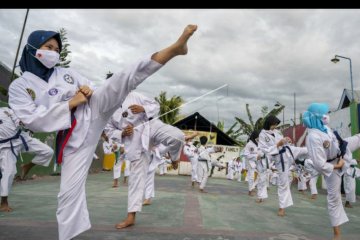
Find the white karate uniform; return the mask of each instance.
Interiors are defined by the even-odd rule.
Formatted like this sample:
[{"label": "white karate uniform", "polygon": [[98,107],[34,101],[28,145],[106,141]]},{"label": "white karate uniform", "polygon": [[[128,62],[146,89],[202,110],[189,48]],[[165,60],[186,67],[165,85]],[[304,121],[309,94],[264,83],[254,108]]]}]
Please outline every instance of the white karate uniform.
[{"label": "white karate uniform", "polygon": [[149,168],[147,174],[146,180],[145,182],[144,199],[148,199],[156,197],[155,196],[155,184],[154,180],[155,176],[155,171],[158,166],[163,160],[163,155],[166,154],[167,147],[161,144],[160,145],[155,147],[151,152],[150,159]]},{"label": "white karate uniform", "polygon": [[353,152],[360,148],[360,134],[356,134],[356,135],[343,139],[349,144],[347,145],[346,154],[344,155],[344,159],[346,163],[344,167],[343,168],[345,172],[344,177],[344,188],[346,197],[346,201],[352,202],[352,203],[356,202],[356,182],[355,178],[359,178],[360,176],[360,169],[355,166],[358,164],[356,160],[352,158],[352,152]]},{"label": "white karate uniform", "polygon": [[[162,143],[166,146],[174,162],[179,158],[185,136],[183,132],[177,128],[164,123],[157,118],[160,108],[159,104],[153,99],[136,92],[131,92],[126,98],[119,109],[115,112],[106,126],[105,131],[111,138],[119,140],[124,143],[126,152],[125,159],[130,161],[130,171],[128,189],[129,193],[128,198],[128,212],[137,212],[142,210],[142,199],[144,194],[146,175],[147,177],[148,164],[150,156],[150,151],[151,146],[155,146]],[[122,130],[130,124],[134,126],[133,135],[122,138],[121,135]],[[139,105],[144,108],[144,112],[135,114],[128,108],[132,105]],[[146,165],[134,162],[139,161],[141,155],[147,155]],[[145,170],[138,170],[134,167],[145,168]],[[142,174],[139,176],[133,176],[133,173]]]},{"label": "white karate uniform", "polygon": [[[2,177],[0,181],[0,196],[3,197],[8,196],[11,190],[12,185],[14,177],[17,172],[16,166],[17,156],[22,152],[26,150],[21,138],[24,140],[28,147],[28,151],[27,152],[36,154],[35,155],[31,162],[34,164],[43,166],[48,167],[53,155],[53,150],[47,145],[39,140],[35,138],[30,137],[29,133],[23,132],[18,132],[22,130],[19,125],[20,121],[14,113],[12,109],[5,107],[0,107],[0,142],[3,141],[3,143],[0,143],[0,170],[2,174]],[[17,135],[19,136],[12,140],[7,140]]]},{"label": "white karate uniform", "polygon": [[253,141],[249,140],[244,149],[243,155],[245,159],[246,163],[247,172],[248,180],[248,190],[250,191],[254,190],[258,183],[258,181],[259,177],[258,177],[255,182],[254,177],[254,175],[256,171],[257,163],[257,159],[258,155],[262,156],[263,155],[256,144]]},{"label": "white karate uniform", "polygon": [[[124,171],[124,177],[128,177],[130,173],[130,161],[126,160],[125,153],[120,153],[120,148],[116,151],[118,151],[116,155],[116,160],[113,169],[113,179],[117,179],[121,177],[121,171],[123,164],[125,164]],[[121,144],[120,147],[124,147],[125,146]]]},{"label": "white karate uniform", "polygon": [[183,151],[184,153],[189,159],[191,163],[192,168],[191,173],[191,181],[193,182],[198,181],[197,173],[198,157],[198,151],[197,147],[192,144],[192,142],[190,142],[186,144],[185,143]]},{"label": "white karate uniform", "polygon": [[[337,157],[340,152],[339,147],[338,141],[332,131],[328,129],[328,133],[325,133],[317,129],[307,129],[308,133],[306,140],[306,145],[308,149],[309,155],[312,160],[314,164],[315,169],[321,174],[323,174],[326,182],[328,195],[327,196],[328,208],[331,224],[333,227],[338,226],[348,221],[348,218],[344,210],[342,203],[340,190],[341,180],[342,171],[338,169],[334,170],[334,166],[337,162],[338,158]],[[334,159],[328,162],[326,161],[331,159]]]},{"label": "white karate uniform", "polygon": [[[157,62],[152,60],[150,55],[122,71],[115,74],[104,82],[104,84],[95,90],[88,102],[77,107],[74,113],[77,123],[68,142],[65,147],[61,173],[60,191],[58,195],[58,202],[57,217],[59,228],[59,240],[68,240],[87,230],[91,227],[86,201],[85,184],[88,173],[100,135],[109,119],[120,106],[130,91],[134,89],[149,76],[163,66]],[[22,76],[12,82],[9,88],[9,104],[27,128],[36,132],[51,132],[71,128],[71,113],[68,102],[74,95],[81,85],[89,85],[89,81],[85,78],[70,68],[61,68],[55,67],[53,73],[47,82],[28,72],[24,72]]]},{"label": "white karate uniform", "polygon": [[235,172],[235,159],[237,158],[235,158],[231,159],[228,163],[228,166],[227,171],[228,169],[227,179],[232,180],[233,180]]},{"label": "white karate uniform", "polygon": [[263,130],[259,133],[259,140],[258,145],[261,151],[263,151],[270,160],[275,162],[275,166],[278,171],[278,188],[279,208],[286,208],[293,205],[293,202],[290,189],[289,178],[289,169],[294,160],[293,158],[297,158],[301,155],[307,154],[307,149],[286,145],[290,148],[293,155],[287,150],[282,154],[283,158],[283,164],[281,161],[280,151],[286,146],[282,146],[279,150],[276,145],[282,138],[283,140],[283,135],[277,130]]},{"label": "white karate uniform", "polygon": [[242,172],[242,171],[245,167],[242,161],[238,160],[240,161],[235,160],[233,164],[234,164],[235,173],[234,171],[234,173],[238,175],[238,182],[241,182]]},{"label": "white karate uniform", "polygon": [[349,168],[346,171],[344,175],[344,189],[346,198],[346,202],[347,201],[354,203],[356,202],[356,192],[355,194],[356,186],[356,182],[355,178],[358,177],[360,177],[360,170],[354,166],[358,165],[357,164],[357,162],[354,158],[350,163],[351,164]]},{"label": "white karate uniform", "polygon": [[[209,174],[209,170],[210,170],[213,163],[212,163],[211,159],[210,154],[215,152],[214,148],[212,147],[206,147],[202,145],[198,148],[199,153],[198,164],[198,180],[200,183],[200,184],[199,188],[203,190],[205,188],[208,178]],[[219,166],[219,164],[214,162],[215,167],[216,166]]]}]

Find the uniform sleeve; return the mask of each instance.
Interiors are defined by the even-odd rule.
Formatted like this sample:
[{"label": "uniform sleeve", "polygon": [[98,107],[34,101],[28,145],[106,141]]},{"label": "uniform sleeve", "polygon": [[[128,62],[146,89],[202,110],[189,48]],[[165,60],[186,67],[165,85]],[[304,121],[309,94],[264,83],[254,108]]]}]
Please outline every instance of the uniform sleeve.
[{"label": "uniform sleeve", "polygon": [[246,158],[248,160],[255,161],[257,160],[257,156],[258,154],[255,150],[255,149],[254,147],[254,151],[250,151],[251,146],[250,148],[249,144],[248,143],[245,147],[243,154],[244,158]]},{"label": "uniform sleeve", "polygon": [[221,168],[224,166],[222,165],[217,161],[211,161],[211,165],[214,166]]},{"label": "uniform sleeve", "polygon": [[98,103],[101,108],[100,110],[104,113],[114,108],[118,108],[125,99],[128,94],[133,90],[148,77],[160,69],[163,65],[151,59],[151,54],[149,56],[126,68],[121,72],[112,74],[114,75],[109,78],[94,92],[93,97],[99,98]]},{"label": "uniform sleeve", "polygon": [[119,129],[117,126],[118,121],[114,120],[114,114],[110,119],[108,123],[106,125],[104,130],[106,135],[112,140],[117,143],[121,143],[122,141],[122,129]]},{"label": "uniform sleeve", "polygon": [[184,145],[183,151],[186,156],[190,158],[191,157],[193,157],[193,153],[190,148],[191,147],[185,146]]},{"label": "uniform sleeve", "polygon": [[308,156],[308,149],[305,147],[299,147],[293,146],[289,146],[293,154],[294,158],[294,159],[303,158],[307,158]]},{"label": "uniform sleeve", "polygon": [[37,106],[34,102],[24,86],[19,81],[15,80],[9,87],[9,104],[15,113],[18,118],[22,121],[27,128],[35,132],[50,132],[57,131],[70,128],[71,124],[71,114],[69,109],[69,105],[67,101],[63,102],[56,103],[48,108],[43,105]]},{"label": "uniform sleeve", "polygon": [[108,144],[109,143],[103,142],[103,150],[105,154],[111,154],[112,153],[111,149]]},{"label": "uniform sleeve", "polygon": [[10,113],[10,117],[11,119],[14,123],[16,127],[19,127],[20,125],[20,119],[17,117],[12,109],[8,108],[8,110],[6,110]]},{"label": "uniform sleeve", "polygon": [[148,119],[153,118],[157,116],[158,116],[160,109],[160,105],[154,99],[144,96],[141,99],[141,104],[143,107],[145,111],[145,113]]},{"label": "uniform sleeve", "polygon": [[259,139],[258,146],[262,152],[263,151],[265,154],[270,155],[274,155],[279,153],[279,151],[275,143],[273,146],[266,142],[265,137],[267,136],[262,131],[259,136]]},{"label": "uniform sleeve", "polygon": [[308,149],[308,153],[313,162],[315,169],[321,173],[329,177],[334,169],[334,168],[333,164],[328,163],[325,151],[323,147],[321,139],[308,135],[308,140],[306,144]]}]

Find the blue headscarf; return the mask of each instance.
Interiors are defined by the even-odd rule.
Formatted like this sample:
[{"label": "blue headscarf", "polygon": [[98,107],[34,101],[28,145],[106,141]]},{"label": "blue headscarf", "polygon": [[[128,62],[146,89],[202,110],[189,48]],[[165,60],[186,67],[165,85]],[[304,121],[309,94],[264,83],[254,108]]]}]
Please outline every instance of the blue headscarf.
[{"label": "blue headscarf", "polygon": [[54,68],[49,69],[42,64],[39,60],[35,58],[36,50],[40,48],[47,41],[52,38],[54,38],[58,41],[60,52],[62,48],[61,38],[59,33],[52,31],[37,30],[33,32],[29,35],[27,43],[24,48],[22,54],[19,64],[22,72],[28,71],[39,77],[47,82],[54,70]]},{"label": "blue headscarf", "polygon": [[327,114],[329,110],[329,108],[327,104],[323,103],[313,103],[309,105],[308,109],[304,112],[303,117],[303,121],[304,125],[308,128],[314,128],[319,130],[325,133],[327,133],[327,129],[324,125],[321,119],[322,119],[323,115]]}]

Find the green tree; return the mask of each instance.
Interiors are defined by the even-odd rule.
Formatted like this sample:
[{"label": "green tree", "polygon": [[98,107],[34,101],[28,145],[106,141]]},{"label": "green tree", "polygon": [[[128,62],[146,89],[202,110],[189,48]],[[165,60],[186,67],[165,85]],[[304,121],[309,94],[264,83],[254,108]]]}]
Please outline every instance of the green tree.
[{"label": "green tree", "polygon": [[172,124],[178,120],[179,118],[180,111],[179,107],[183,104],[183,99],[179,96],[174,96],[169,99],[167,99],[166,95],[166,91],[161,91],[159,96],[154,99],[159,103],[160,107],[160,120],[167,124]]},{"label": "green tree", "polygon": [[[249,104],[246,104],[246,110],[249,121],[247,122],[243,119],[238,117],[234,117],[236,121],[228,131],[228,135],[232,137],[236,141],[240,142],[241,145],[244,144],[244,140],[241,140],[241,137],[245,137],[243,136],[249,137],[254,130],[256,130],[260,131],[263,127],[264,121],[268,116],[272,115],[276,116],[280,113],[281,113],[283,109],[286,106],[281,106],[277,108],[274,108],[270,111],[268,111],[268,107],[267,106],[263,106],[261,110],[262,116],[263,117],[258,118],[254,123],[252,115],[250,111],[250,109]],[[289,124],[284,124],[279,126],[281,130],[289,126]],[[237,129],[234,127],[238,126],[238,128]]]},{"label": "green tree", "polygon": [[217,126],[217,128],[221,130],[222,131],[224,131],[224,121],[218,121]]},{"label": "green tree", "polygon": [[68,55],[72,52],[67,48],[71,45],[68,42],[67,38],[66,36],[67,32],[64,27],[59,30],[60,37],[62,42],[62,49],[60,53],[60,62],[55,66],[65,67],[63,68],[68,68],[70,64],[71,60],[67,60]]}]

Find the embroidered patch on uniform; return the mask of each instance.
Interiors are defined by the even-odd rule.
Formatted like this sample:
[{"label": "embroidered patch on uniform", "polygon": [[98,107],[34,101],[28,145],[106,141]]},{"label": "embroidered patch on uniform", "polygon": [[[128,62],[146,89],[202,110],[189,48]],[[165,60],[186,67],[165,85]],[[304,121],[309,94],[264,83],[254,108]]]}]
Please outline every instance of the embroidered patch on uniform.
[{"label": "embroidered patch on uniform", "polygon": [[122,113],[122,117],[126,118],[128,116],[128,112],[127,111]]},{"label": "embroidered patch on uniform", "polygon": [[267,135],[265,138],[266,143],[267,142],[271,141],[270,140],[270,139]]},{"label": "embroidered patch on uniform", "polygon": [[63,77],[66,82],[70,84],[74,84],[74,80],[69,74],[65,74]]},{"label": "embroidered patch on uniform", "polygon": [[58,93],[58,90],[55,88],[53,88],[49,90],[48,93],[49,95],[54,96]]},{"label": "embroidered patch on uniform", "polygon": [[26,90],[31,97],[33,101],[34,99],[35,101],[36,96],[35,92],[33,92],[35,91],[29,88],[26,89]]},{"label": "embroidered patch on uniform", "polygon": [[328,149],[330,146],[330,142],[327,140],[326,139],[323,143],[323,147],[326,149]]},{"label": "embroidered patch on uniform", "polygon": [[253,146],[252,148],[251,146],[250,151],[253,152],[254,150]]}]

